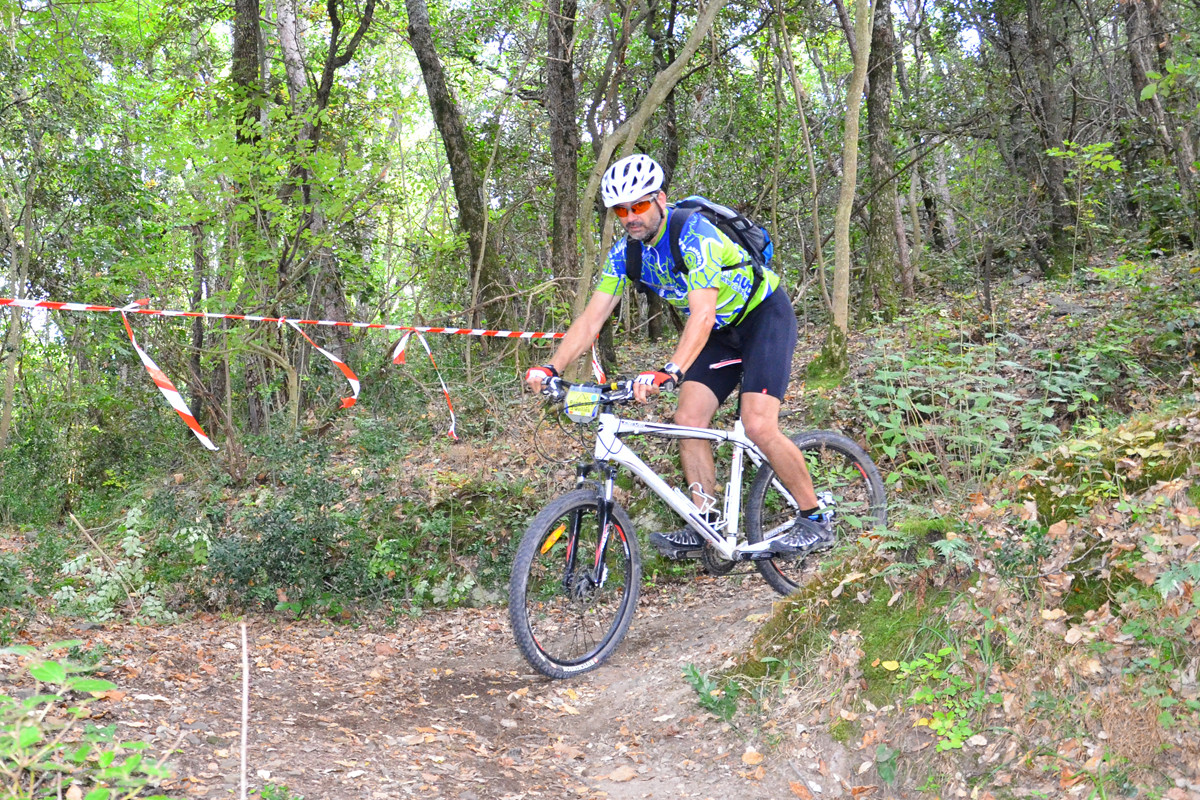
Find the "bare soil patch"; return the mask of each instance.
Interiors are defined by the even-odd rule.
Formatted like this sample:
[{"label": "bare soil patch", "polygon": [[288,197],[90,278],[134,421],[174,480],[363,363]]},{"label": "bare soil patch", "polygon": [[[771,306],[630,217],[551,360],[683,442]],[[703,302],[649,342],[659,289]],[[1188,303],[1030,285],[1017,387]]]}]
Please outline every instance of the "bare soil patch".
[{"label": "bare soil patch", "polygon": [[[789,796],[790,764],[782,754],[763,753],[761,761],[743,736],[697,706],[695,691],[682,679],[682,666],[694,662],[703,672],[721,666],[745,644],[778,597],[754,575],[731,579],[700,577],[686,583],[646,589],[629,635],[617,655],[598,670],[573,681],[554,682],[533,673],[514,648],[504,608],[462,609],[355,626],[257,617],[247,619],[251,681],[248,738],[249,785],[253,791],[274,783],[306,798],[400,798],[413,796],[473,799],[555,797],[604,798],[775,798]],[[120,689],[90,706],[96,724],[116,723],[123,740],[148,740],[159,753],[169,750],[175,777],[162,788],[176,797],[236,797],[240,785],[241,673],[240,620],[202,614],[175,625],[150,628],[124,624],[82,630],[61,625],[29,633],[28,644],[80,637],[88,649],[104,648],[103,671]],[[11,655],[3,665],[9,692],[32,688]]]}]

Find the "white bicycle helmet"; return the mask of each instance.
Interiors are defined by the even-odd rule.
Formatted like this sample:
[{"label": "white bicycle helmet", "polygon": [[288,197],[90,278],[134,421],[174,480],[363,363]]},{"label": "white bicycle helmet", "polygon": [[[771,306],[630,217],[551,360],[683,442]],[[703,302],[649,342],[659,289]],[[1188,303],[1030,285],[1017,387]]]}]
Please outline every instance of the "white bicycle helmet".
[{"label": "white bicycle helmet", "polygon": [[661,189],[664,182],[664,173],[660,165],[651,158],[643,154],[636,154],[619,160],[606,171],[601,184],[602,198],[605,206],[610,208],[618,204],[631,202]]}]

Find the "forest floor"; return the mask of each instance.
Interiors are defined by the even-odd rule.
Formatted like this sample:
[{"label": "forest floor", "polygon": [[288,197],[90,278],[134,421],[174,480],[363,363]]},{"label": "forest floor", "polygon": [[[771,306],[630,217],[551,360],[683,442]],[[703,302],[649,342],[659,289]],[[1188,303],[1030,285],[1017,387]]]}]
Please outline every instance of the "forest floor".
[{"label": "forest floor", "polygon": [[[250,684],[246,768],[251,795],[266,800],[435,797],[489,800],[528,798],[694,798],[710,800],[959,797],[980,800],[1106,796],[1200,799],[1199,622],[1193,576],[1200,545],[1200,394],[1181,401],[1177,419],[1115,429],[1117,466],[1101,466],[1093,450],[1060,448],[1034,465],[1042,479],[1071,496],[1092,493],[1080,514],[1044,527],[1046,551],[1029,566],[1040,580],[1026,592],[997,579],[995,547],[1019,556],[1036,511],[1023,488],[1005,476],[972,495],[966,508],[933,501],[936,513],[961,518],[953,535],[979,541],[973,583],[953,585],[954,569],[922,570],[904,584],[856,584],[855,603],[887,613],[945,589],[968,599],[938,612],[968,674],[982,676],[979,725],[957,751],[941,752],[918,708],[876,707],[866,700],[862,636],[852,625],[815,610],[827,646],[786,689],[768,684],[728,722],[704,709],[683,671],[690,664],[709,677],[764,649],[755,640],[781,600],[757,577],[661,576],[645,587],[630,633],[611,660],[587,675],[556,683],[533,673],[516,650],[502,605],[427,612],[416,616],[365,614],[348,623],[270,615],[246,617]],[[148,741],[174,772],[160,788],[172,798],[239,796],[242,761],[241,616],[201,613],[167,625],[79,624],[40,615],[16,637],[22,645],[81,640],[71,653],[42,651],[49,657],[91,660],[118,688],[93,699],[88,709],[96,725],[115,724],[122,741]],[[1036,285],[1024,288],[1008,325],[1013,361],[1036,363],[1028,351],[1051,330],[1084,342],[1102,341],[1103,309],[1122,309],[1129,300],[1104,288],[1063,295]],[[497,463],[535,488],[565,485],[571,470],[552,461],[575,447],[569,438],[534,433],[534,415],[525,413],[518,440],[540,442],[538,459],[525,452],[494,457],[478,446],[414,448],[407,460],[444,466],[448,482],[482,486]],[[0,694],[27,696],[36,689],[21,656],[0,653]],[[418,497],[434,508],[434,487],[400,464],[386,485],[395,496]],[[1178,460],[1187,468],[1129,490],[1142,470]],[[1167,386],[1126,395],[1129,413],[1144,412]],[[982,664],[981,639],[1011,648],[1011,658]],[[1115,349],[1158,358],[1149,334]],[[1100,478],[1119,468],[1125,487],[1115,494],[1096,490]],[[1072,605],[1074,573],[1100,606]],[[835,428],[849,418],[836,394],[824,404]],[[900,754],[885,781],[879,753],[890,749]],[[0,534],[0,551],[26,547],[26,538]],[[1070,565],[1092,552],[1107,553],[1098,567]],[[849,578],[813,605],[828,609]],[[1164,285],[1168,296],[1195,282],[1189,268],[1183,283]],[[1168,706],[1147,701],[1159,695],[1186,708]],[[852,346],[867,351],[878,343],[859,339]],[[988,633],[996,619],[1007,639]],[[1128,552],[1138,557],[1113,567]]]},{"label": "forest floor", "polygon": [[[720,579],[701,576],[690,582],[646,591],[627,639],[611,661],[581,678],[556,683],[534,674],[514,648],[504,608],[458,609],[346,627],[318,622],[247,618],[250,689],[247,768],[251,791],[272,783],[304,798],[398,798],[412,796],[472,799],[554,797],[605,798],[773,798],[798,796],[789,786],[802,777],[826,797],[844,796],[836,775],[823,764],[800,764],[795,755],[754,748],[759,737],[731,727],[698,707],[694,690],[682,679],[682,668],[691,662],[703,671],[716,669],[745,646],[778,597],[755,576]],[[236,797],[239,791],[242,701],[240,620],[227,616],[203,615],[161,628],[121,624],[83,629],[59,626],[27,631],[27,644],[80,638],[86,651],[104,654],[102,676],[119,685],[89,707],[95,725],[115,723],[123,740],[147,740],[158,753],[174,750],[168,761],[175,775],[162,788],[179,797]],[[31,692],[32,683],[9,655],[1,657],[7,692]]]}]

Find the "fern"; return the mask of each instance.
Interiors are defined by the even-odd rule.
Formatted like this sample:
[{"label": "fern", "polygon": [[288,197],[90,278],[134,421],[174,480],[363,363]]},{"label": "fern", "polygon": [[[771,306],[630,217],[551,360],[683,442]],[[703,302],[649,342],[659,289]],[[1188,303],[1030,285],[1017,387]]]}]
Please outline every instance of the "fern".
[{"label": "fern", "polygon": [[1200,583],[1200,562],[1191,562],[1172,564],[1159,574],[1155,582],[1155,588],[1164,599],[1177,590],[1182,590],[1183,584],[1190,583],[1195,584]]}]

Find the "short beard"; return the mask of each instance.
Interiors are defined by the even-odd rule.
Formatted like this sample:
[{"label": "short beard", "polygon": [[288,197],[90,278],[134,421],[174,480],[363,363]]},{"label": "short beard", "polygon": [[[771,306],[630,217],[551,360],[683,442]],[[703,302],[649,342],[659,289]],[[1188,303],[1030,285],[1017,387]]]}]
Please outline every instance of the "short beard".
[{"label": "short beard", "polygon": [[651,226],[647,226],[647,231],[644,237],[632,237],[643,243],[649,243],[654,239],[662,225],[664,216],[660,209],[660,218],[656,223]]}]

